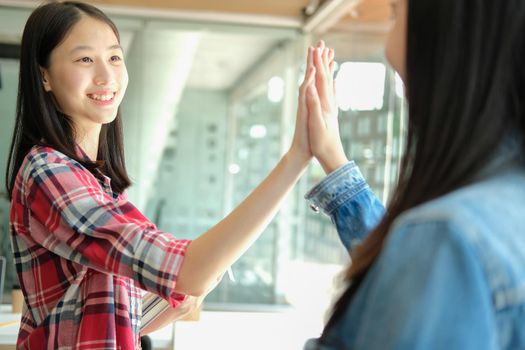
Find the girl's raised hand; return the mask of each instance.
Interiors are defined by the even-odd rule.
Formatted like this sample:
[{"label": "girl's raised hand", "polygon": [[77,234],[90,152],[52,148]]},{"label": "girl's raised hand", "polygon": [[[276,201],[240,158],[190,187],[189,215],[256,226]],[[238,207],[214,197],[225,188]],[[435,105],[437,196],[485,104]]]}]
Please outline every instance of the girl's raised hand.
[{"label": "girl's raised hand", "polygon": [[340,167],[348,162],[348,160],[344,152],[339,132],[338,115],[338,109],[335,97],[334,70],[335,66],[333,49],[327,48],[322,40],[315,48],[310,48],[309,57],[313,57],[313,64],[315,68],[315,84],[308,85],[306,96],[306,102],[309,116],[308,121],[308,129],[310,148],[313,154],[318,160],[325,171],[328,174]]},{"label": "girl's raised hand", "polygon": [[308,87],[314,84],[315,78],[315,72],[316,70],[314,66],[313,53],[310,49],[307,58],[307,65],[304,79],[299,89],[298,105],[294,137],[289,151],[294,157],[298,157],[302,163],[310,161],[313,155],[310,147],[308,125],[308,109],[306,103],[306,96]]}]

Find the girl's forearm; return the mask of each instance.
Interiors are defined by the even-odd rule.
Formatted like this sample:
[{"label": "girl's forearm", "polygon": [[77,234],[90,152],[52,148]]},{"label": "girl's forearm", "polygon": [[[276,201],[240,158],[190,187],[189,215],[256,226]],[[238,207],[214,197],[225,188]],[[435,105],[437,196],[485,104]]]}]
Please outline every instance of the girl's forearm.
[{"label": "girl's forearm", "polygon": [[290,150],[260,185],[235,209],[226,217],[208,231],[193,241],[187,249],[186,255],[179,274],[176,288],[176,292],[192,295],[201,295],[207,292],[217,276],[223,273],[253,244],[276,214],[280,206],[308,165],[309,160],[295,154]]}]

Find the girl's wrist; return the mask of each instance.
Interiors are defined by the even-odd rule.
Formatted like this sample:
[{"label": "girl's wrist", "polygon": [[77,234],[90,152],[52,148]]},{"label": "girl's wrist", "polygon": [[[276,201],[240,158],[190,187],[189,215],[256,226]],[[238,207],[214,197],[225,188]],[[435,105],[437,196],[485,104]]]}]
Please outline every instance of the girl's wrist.
[{"label": "girl's wrist", "polygon": [[339,151],[329,153],[325,156],[321,156],[317,157],[318,160],[326,174],[328,175],[342,166],[348,163],[349,161],[345,154],[343,150],[337,150]]},{"label": "girl's wrist", "polygon": [[313,156],[310,152],[304,152],[297,150],[293,148],[290,148],[283,157],[283,158],[289,166],[299,171],[303,171],[307,167]]}]

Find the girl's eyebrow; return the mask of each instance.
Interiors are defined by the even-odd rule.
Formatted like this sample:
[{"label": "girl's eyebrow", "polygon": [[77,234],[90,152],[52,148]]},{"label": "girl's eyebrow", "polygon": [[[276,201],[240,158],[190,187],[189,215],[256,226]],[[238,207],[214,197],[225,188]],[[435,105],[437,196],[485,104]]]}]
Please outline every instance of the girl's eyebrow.
[{"label": "girl's eyebrow", "polygon": [[[78,45],[80,46],[76,46],[73,50],[72,48],[71,53],[84,50],[94,51],[95,50],[93,47],[86,45]],[[116,44],[107,48],[107,50],[113,50],[118,49],[122,51],[123,51],[121,46],[117,44]]]}]

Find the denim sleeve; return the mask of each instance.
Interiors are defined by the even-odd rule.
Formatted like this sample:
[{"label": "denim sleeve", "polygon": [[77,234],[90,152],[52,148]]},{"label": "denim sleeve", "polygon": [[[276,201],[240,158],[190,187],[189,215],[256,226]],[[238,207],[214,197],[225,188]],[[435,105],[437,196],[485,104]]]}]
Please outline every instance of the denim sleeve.
[{"label": "denim sleeve", "polygon": [[345,324],[345,334],[340,336],[354,338],[351,342],[355,349],[381,350],[396,349],[422,349],[431,350],[446,349],[477,350],[498,348],[495,320],[490,289],[478,252],[472,242],[468,240],[465,230],[449,222],[426,222],[407,224],[394,229],[377,263],[369,273],[356,296],[364,301],[352,311],[353,316],[346,319],[354,319],[353,327],[356,331],[349,331],[349,324]]},{"label": "denim sleeve", "polygon": [[330,174],[321,182],[309,191],[305,197],[310,203],[311,208],[316,212],[320,210],[331,218],[336,227],[337,231],[342,242],[348,251],[365,238],[372,229],[377,225],[384,214],[385,210],[382,204],[374,194],[364,179],[356,164],[352,161]]}]

